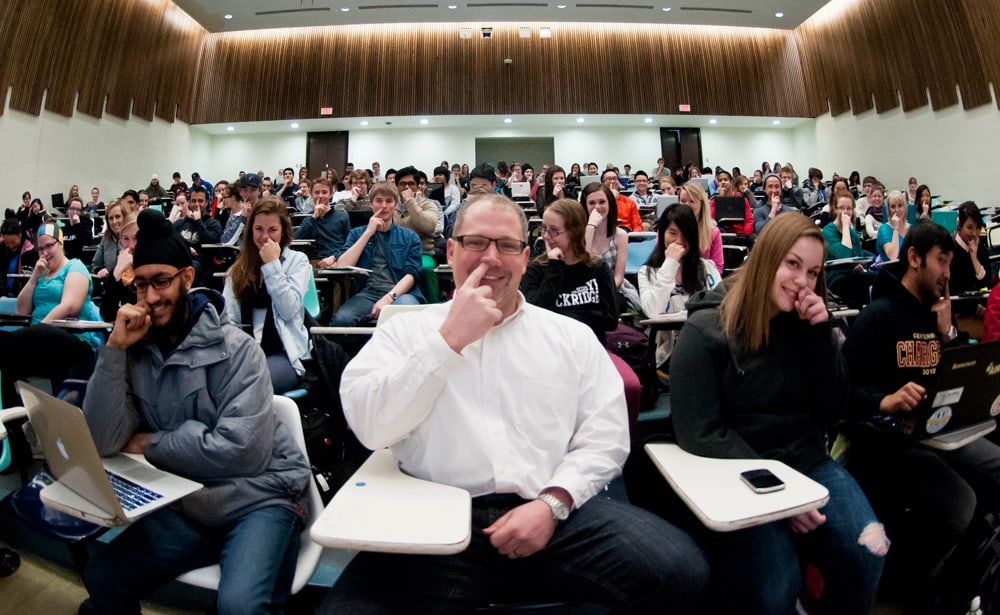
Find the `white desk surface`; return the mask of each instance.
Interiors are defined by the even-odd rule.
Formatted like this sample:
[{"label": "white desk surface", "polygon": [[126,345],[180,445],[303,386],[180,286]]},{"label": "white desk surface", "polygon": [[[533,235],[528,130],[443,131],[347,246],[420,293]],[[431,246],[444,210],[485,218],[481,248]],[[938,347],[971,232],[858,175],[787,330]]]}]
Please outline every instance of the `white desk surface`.
[{"label": "white desk surface", "polygon": [[316,271],[316,275],[321,276],[361,275],[369,275],[372,270],[353,266],[343,266],[345,267],[324,268]]},{"label": "white desk surface", "polygon": [[375,327],[359,327],[337,326],[314,326],[309,329],[309,334],[330,335],[373,335]]},{"label": "white desk surface", "polygon": [[683,310],[676,312],[659,314],[652,318],[641,320],[639,324],[645,326],[661,326],[672,325],[679,326],[685,323],[688,315],[687,310]]},{"label": "white desk surface", "polygon": [[68,319],[59,319],[46,323],[55,327],[68,330],[91,331],[99,331],[108,330],[113,329],[114,323],[100,321],[96,321]]},{"label": "white desk surface", "polygon": [[[645,449],[657,468],[692,511],[707,528],[721,532],[733,531],[790,517],[823,506],[829,499],[828,489],[778,460],[750,459],[720,459],[701,457],[688,453],[675,444],[665,443],[645,444]],[[786,484],[785,489],[776,492],[761,494],[753,492],[740,478],[740,472],[760,468],[769,470]]]},{"label": "white desk surface", "polygon": [[471,496],[463,489],[426,481],[405,475],[398,468],[397,461],[389,448],[374,452],[356,473],[343,485],[312,526],[311,538],[322,546],[368,551],[420,554],[451,554],[460,552],[468,546],[471,536]]}]

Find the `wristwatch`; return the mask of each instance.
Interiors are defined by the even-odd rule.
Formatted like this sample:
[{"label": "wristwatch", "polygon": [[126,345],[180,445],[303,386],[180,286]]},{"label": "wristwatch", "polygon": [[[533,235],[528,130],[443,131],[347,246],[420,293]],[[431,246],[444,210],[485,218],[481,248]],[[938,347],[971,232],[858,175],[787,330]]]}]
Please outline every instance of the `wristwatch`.
[{"label": "wristwatch", "polygon": [[956,327],[953,323],[949,329],[945,337],[945,341],[948,342],[952,341],[957,338],[959,334]]},{"label": "wristwatch", "polygon": [[570,511],[568,507],[558,498],[548,493],[541,493],[536,499],[540,500],[546,503],[551,509],[553,519],[559,521],[564,521],[568,518]]},{"label": "wristwatch", "polygon": [[395,291],[391,291],[388,293],[392,300],[394,301],[398,299],[398,295]]}]

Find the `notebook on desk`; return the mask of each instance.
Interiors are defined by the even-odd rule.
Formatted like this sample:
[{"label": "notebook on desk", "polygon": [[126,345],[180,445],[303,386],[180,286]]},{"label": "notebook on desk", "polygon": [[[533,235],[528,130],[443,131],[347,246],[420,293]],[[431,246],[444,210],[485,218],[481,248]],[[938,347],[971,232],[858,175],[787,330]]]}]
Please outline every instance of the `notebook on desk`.
[{"label": "notebook on desk", "polygon": [[37,435],[50,470],[58,480],[42,489],[39,496],[46,506],[102,526],[112,527],[126,524],[167,505],[201,488],[201,484],[161,470],[123,454],[105,458],[100,457],[81,409],[19,381],[18,388],[25,405],[30,422]]},{"label": "notebook on desk", "polygon": [[[934,375],[924,383],[927,399],[911,412],[876,417],[876,425],[889,429],[905,437],[935,448],[950,450],[958,448],[996,429],[995,417],[1000,415],[1000,341],[990,343],[965,345],[943,350]],[[900,360],[907,359],[902,354]]]}]

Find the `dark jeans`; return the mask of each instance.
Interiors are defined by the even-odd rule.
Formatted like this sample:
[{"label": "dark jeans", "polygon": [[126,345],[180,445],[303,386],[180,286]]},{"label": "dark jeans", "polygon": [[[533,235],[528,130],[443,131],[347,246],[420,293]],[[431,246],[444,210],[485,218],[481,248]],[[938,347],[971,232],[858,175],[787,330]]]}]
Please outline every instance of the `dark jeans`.
[{"label": "dark jeans", "polygon": [[216,605],[219,615],[265,614],[281,611],[291,587],[300,543],[301,521],[295,512],[282,506],[269,506],[249,513],[237,520],[219,527],[210,527],[193,522],[170,508],[157,511],[133,524],[89,561],[83,580],[91,597],[81,609],[81,615],[139,615],[139,601],[186,571],[218,563],[222,569]]},{"label": "dark jeans", "polygon": [[699,612],[709,580],[708,565],[701,551],[689,536],[649,512],[596,495],[557,527],[546,548],[528,558],[512,560],[498,553],[481,530],[524,501],[513,495],[494,495],[473,499],[471,544],[464,552],[448,556],[360,553],[345,569],[318,612],[338,615],[353,613],[467,613],[490,603],[529,600],[597,602],[611,606],[616,613],[670,613],[674,615]]},{"label": "dark jeans", "polygon": [[88,379],[93,370],[96,355],[89,345],[79,337],[59,328],[43,324],[20,328],[13,331],[0,331],[0,381],[2,385],[2,408],[20,404],[14,385],[17,380],[29,377],[46,377],[58,382],[69,376]]},{"label": "dark jeans", "polygon": [[730,533],[708,533],[706,539],[717,584],[726,591],[728,606],[723,612],[768,615],[794,615],[795,604],[803,589],[802,567],[805,562],[814,564],[822,573],[824,584],[818,612],[833,615],[868,614],[873,605],[885,558],[860,543],[860,537],[867,527],[873,526],[874,547],[884,547],[884,535],[872,509],[859,486],[845,469],[831,459],[806,474],[830,490],[830,501],[819,511],[827,517],[825,523],[807,534],[793,534],[786,519]]},{"label": "dark jeans", "polygon": [[[947,560],[944,570],[947,578],[961,578],[971,582],[975,575],[965,569],[972,561],[963,553],[948,557],[962,544],[976,537],[966,536],[975,514],[1000,510],[1000,447],[986,439],[980,439],[954,451],[940,451],[919,446],[865,439],[853,442],[850,457],[850,467],[868,494],[880,517],[885,521],[892,541],[887,570],[891,585],[902,594],[918,594],[925,590],[929,579],[943,561]],[[976,592],[973,586],[962,589],[970,597]]]},{"label": "dark jeans", "polygon": [[[364,289],[362,291],[354,295],[346,301],[334,312],[330,326],[356,326],[362,323],[375,321],[370,314],[373,307],[386,293]],[[403,305],[417,305],[420,301],[411,293],[406,293],[399,296],[393,303]]]}]

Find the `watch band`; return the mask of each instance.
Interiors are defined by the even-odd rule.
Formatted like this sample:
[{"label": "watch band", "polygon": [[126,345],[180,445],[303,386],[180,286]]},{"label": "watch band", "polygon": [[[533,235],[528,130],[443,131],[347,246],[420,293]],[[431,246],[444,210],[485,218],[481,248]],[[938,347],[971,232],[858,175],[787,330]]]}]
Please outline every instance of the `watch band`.
[{"label": "watch band", "polygon": [[392,299],[394,301],[398,299],[398,295],[395,291],[391,291],[390,290],[389,295]]},{"label": "watch band", "polygon": [[553,519],[559,521],[563,521],[568,518],[570,511],[568,507],[558,498],[548,493],[541,493],[536,499],[543,501],[550,507]]}]

